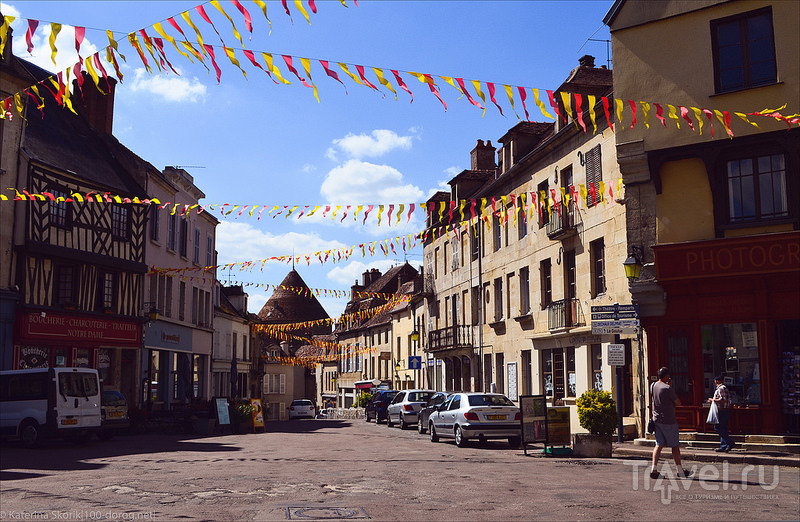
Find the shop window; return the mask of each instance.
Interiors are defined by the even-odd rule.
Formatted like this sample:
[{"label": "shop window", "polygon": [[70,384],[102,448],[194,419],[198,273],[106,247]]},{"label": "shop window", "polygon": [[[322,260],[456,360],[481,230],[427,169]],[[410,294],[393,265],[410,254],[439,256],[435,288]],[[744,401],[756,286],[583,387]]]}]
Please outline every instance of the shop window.
[{"label": "shop window", "polygon": [[726,165],[727,169],[728,197],[729,216],[731,223],[765,220],[779,218],[788,216],[787,192],[786,187],[786,162],[783,154],[772,154],[728,161]]},{"label": "shop window", "polygon": [[575,359],[575,347],[567,347],[565,350],[565,367],[567,380],[566,395],[568,397],[575,397],[577,387],[576,382]]},{"label": "shop window", "polygon": [[593,382],[592,386],[595,391],[603,391],[603,375],[602,348],[602,344],[591,344],[591,366]]},{"label": "shop window", "polygon": [[564,356],[564,350],[560,348],[556,349],[550,349],[542,350],[542,388],[546,396],[555,400],[563,399],[565,395]]},{"label": "shop window", "polygon": [[719,93],[754,87],[777,82],[777,72],[771,8],[767,8],[717,20],[711,21],[712,46],[715,82],[715,91]]},{"label": "shop window", "polygon": [[669,330],[666,335],[667,353],[667,366],[671,371],[672,385],[679,397],[684,404],[689,404],[691,398],[689,386],[690,379],[689,370],[689,332],[684,328],[675,327]]},{"label": "shop window", "polygon": [[706,397],[712,397],[715,389],[714,377],[723,374],[725,384],[729,391],[732,404],[761,404],[760,369],[758,354],[758,332],[756,323],[735,323],[731,324],[705,325],[702,327],[703,367],[703,383]]}]

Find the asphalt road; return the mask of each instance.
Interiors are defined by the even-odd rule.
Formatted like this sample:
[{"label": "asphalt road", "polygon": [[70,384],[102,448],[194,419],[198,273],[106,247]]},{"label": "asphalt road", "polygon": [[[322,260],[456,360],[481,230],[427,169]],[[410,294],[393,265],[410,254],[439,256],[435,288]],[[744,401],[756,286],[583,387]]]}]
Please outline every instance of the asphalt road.
[{"label": "asphalt road", "polygon": [[359,519],[393,520],[452,520],[625,519],[648,520],[655,518],[692,520],[797,519],[800,508],[800,480],[798,469],[687,462],[687,468],[695,467],[696,480],[686,481],[670,478],[653,482],[647,475],[648,462],[634,459],[588,459],[543,457],[540,446],[528,448],[528,456],[500,441],[458,449],[451,440],[434,444],[414,430],[405,431],[362,421],[306,420],[269,423],[267,433],[200,437],[159,434],[120,437],[79,446],[56,442],[31,451],[9,442],[0,447],[0,519],[9,520],[291,520]]}]

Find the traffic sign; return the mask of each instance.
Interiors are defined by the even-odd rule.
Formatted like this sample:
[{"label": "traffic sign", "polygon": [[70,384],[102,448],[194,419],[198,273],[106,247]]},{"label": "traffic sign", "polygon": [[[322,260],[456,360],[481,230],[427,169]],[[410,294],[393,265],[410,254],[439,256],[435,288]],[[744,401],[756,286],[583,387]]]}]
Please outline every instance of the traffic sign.
[{"label": "traffic sign", "polygon": [[638,319],[638,314],[635,312],[622,312],[618,313],[591,313],[591,320],[628,319]]},{"label": "traffic sign", "polygon": [[592,330],[592,335],[612,335],[623,334],[638,334],[640,328],[636,327],[596,327],[593,323]]},{"label": "traffic sign", "polygon": [[409,356],[408,361],[408,368],[413,370],[417,370],[421,368],[422,364],[422,360],[421,356]]},{"label": "traffic sign", "polygon": [[608,349],[608,364],[612,366],[625,366],[625,345],[621,344],[609,344]]},{"label": "traffic sign", "polygon": [[602,313],[625,312],[636,312],[638,307],[635,305],[622,305],[616,304],[614,305],[591,306],[591,313]]},{"label": "traffic sign", "polygon": [[623,320],[612,320],[596,321],[592,321],[592,326],[605,327],[637,327],[641,325],[638,319],[625,319]]}]

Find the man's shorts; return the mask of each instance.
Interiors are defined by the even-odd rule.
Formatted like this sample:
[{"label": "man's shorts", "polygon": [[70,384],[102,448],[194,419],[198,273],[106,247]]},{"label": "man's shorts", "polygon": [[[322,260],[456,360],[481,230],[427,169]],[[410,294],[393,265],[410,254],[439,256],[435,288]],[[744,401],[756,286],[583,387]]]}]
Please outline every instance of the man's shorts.
[{"label": "man's shorts", "polygon": [[655,431],[656,445],[669,447],[671,448],[679,446],[679,424],[663,424],[655,421]]}]

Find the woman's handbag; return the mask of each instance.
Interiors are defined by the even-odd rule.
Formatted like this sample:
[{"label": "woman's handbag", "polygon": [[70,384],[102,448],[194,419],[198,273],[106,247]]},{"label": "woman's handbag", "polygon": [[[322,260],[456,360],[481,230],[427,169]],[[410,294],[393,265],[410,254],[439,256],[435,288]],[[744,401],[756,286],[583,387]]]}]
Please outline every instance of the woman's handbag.
[{"label": "woman's handbag", "polygon": [[706,423],[710,424],[719,424],[718,406],[715,401],[712,401]]},{"label": "woman's handbag", "polygon": [[651,434],[655,433],[655,423],[653,419],[649,419],[647,426],[647,432]]}]

